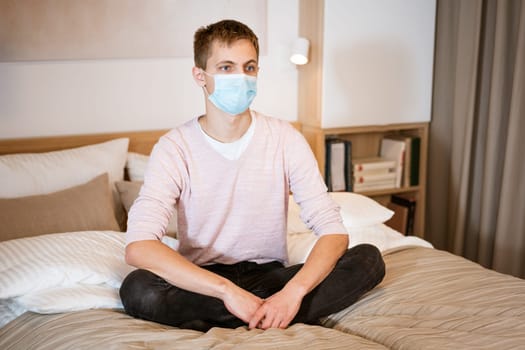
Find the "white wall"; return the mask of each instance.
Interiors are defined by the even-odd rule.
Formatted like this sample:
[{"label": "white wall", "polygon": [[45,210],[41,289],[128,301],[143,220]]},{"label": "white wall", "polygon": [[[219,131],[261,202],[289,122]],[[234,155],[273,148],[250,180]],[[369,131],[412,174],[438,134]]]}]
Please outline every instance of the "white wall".
[{"label": "white wall", "polygon": [[397,123],[421,122],[430,121],[433,66],[435,14],[436,0],[377,0],[373,1],[355,0],[325,0],[323,68],[323,100],[322,123],[324,128]]},{"label": "white wall", "polygon": [[[64,61],[0,63],[0,139],[23,137],[95,133],[171,128],[202,113],[204,104],[202,92],[193,81],[191,74],[193,59],[189,57],[174,59]],[[287,120],[297,120],[297,69],[288,59],[290,47],[298,32],[298,0],[267,0],[267,54],[260,57],[259,92],[252,107],[264,113]]]}]

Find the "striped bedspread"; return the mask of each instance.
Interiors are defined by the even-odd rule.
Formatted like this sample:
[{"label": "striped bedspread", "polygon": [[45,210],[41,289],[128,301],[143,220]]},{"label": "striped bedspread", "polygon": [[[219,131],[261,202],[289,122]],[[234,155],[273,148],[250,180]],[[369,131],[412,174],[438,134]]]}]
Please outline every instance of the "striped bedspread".
[{"label": "striped bedspread", "polygon": [[296,324],[285,330],[248,330],[242,327],[234,330],[215,328],[206,333],[174,328],[131,318],[120,311],[102,309],[46,315],[26,313],[0,329],[0,350],[25,349],[226,349],[499,349],[525,349],[525,281],[484,269],[478,265],[443,251],[418,247],[395,251],[386,255],[387,273],[383,282],[354,305],[323,320],[324,327]]},{"label": "striped bedspread", "polygon": [[387,270],[385,279],[379,287],[352,306],[326,319],[323,325],[351,334],[358,335],[393,349],[525,349],[525,281],[489,270],[469,261],[446,252],[427,248],[416,248],[399,251],[385,257]]}]

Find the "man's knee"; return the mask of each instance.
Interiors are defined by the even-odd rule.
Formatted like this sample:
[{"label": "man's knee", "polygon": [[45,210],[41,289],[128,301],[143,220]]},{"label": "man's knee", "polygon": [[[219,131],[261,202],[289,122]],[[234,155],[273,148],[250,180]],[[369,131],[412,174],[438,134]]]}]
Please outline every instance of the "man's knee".
[{"label": "man's knee", "polygon": [[343,256],[339,262],[343,265],[353,265],[357,263],[364,272],[368,275],[370,279],[374,280],[376,284],[380,283],[384,277],[385,273],[385,264],[381,253],[377,247],[371,244],[364,243],[355,246],[349,249]]},{"label": "man's knee", "polygon": [[161,284],[162,279],[149,271],[140,269],[131,272],[123,281],[119,291],[120,297],[125,310],[129,314],[136,317],[145,318],[150,318],[152,313],[154,313],[155,306],[159,303],[160,291],[155,286]]},{"label": "man's knee", "polygon": [[384,277],[385,273],[385,264],[381,253],[377,247],[373,245],[369,244],[362,244],[358,246],[362,251],[361,255],[365,256],[364,263],[367,269],[374,278],[375,282],[374,284],[379,284]]}]

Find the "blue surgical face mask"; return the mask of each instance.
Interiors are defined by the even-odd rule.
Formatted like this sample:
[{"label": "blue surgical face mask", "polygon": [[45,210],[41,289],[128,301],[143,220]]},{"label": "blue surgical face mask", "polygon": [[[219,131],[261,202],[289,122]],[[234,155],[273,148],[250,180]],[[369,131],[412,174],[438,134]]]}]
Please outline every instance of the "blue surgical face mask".
[{"label": "blue surgical face mask", "polygon": [[215,87],[213,93],[208,96],[208,99],[218,108],[223,111],[232,115],[237,115],[247,110],[255,97],[257,92],[257,79],[256,77],[243,74],[218,74],[212,75],[204,71],[202,71],[206,74],[214,77]]}]

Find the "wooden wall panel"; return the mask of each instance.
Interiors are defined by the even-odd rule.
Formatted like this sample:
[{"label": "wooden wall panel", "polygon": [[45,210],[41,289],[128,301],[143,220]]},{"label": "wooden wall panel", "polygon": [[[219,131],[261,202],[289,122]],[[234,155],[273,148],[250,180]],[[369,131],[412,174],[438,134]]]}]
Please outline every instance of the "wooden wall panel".
[{"label": "wooden wall panel", "polygon": [[52,60],[123,58],[184,57],[193,57],[193,33],[201,26],[226,18],[238,19],[250,26],[259,36],[262,54],[266,49],[266,0],[258,0],[93,0],[0,0],[0,61]]}]

